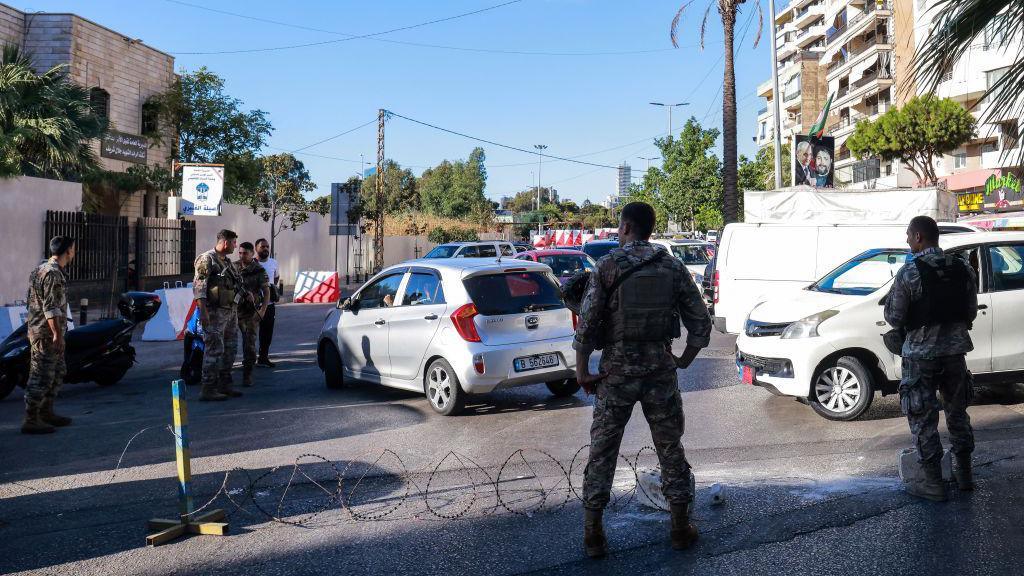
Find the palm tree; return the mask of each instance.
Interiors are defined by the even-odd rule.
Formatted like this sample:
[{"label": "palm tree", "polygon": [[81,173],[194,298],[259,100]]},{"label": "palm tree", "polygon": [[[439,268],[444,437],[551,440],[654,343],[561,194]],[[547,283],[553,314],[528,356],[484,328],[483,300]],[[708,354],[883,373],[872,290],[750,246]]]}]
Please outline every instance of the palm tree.
[{"label": "palm tree", "polygon": [[[919,46],[911,65],[913,77],[917,86],[925,92],[934,92],[944,76],[950,73],[975,44],[985,44],[987,49],[1001,49],[1018,42],[1024,35],[1024,0],[940,0],[934,8],[933,28],[923,44]],[[979,126],[1001,120],[1024,117],[1024,50],[1019,49],[1012,56],[1012,62],[1000,79],[990,86],[976,105],[988,102],[979,119]],[[1024,164],[1024,146],[1019,160]]]},{"label": "palm tree", "polygon": [[59,179],[79,179],[85,174],[98,169],[99,165],[96,155],[89,142],[106,132],[106,120],[92,111],[88,91],[70,81],[63,65],[54,67],[40,74],[33,72],[30,56],[14,46],[6,45],[0,57],[0,177],[27,175]]},{"label": "palm tree", "polygon": [[[722,21],[724,36],[724,58],[725,64],[723,90],[723,214],[725,223],[737,222],[738,216],[738,162],[735,77],[734,60],[734,39],[735,27],[740,8],[747,0],[711,0],[704,14],[700,34],[702,51],[703,50],[707,21],[712,7],[716,5]],[[672,21],[670,35],[673,46],[678,48],[678,26],[683,12],[694,0],[690,0],[681,6]],[[763,13],[760,1],[757,1],[759,24],[754,46],[758,44],[763,26]]]}]

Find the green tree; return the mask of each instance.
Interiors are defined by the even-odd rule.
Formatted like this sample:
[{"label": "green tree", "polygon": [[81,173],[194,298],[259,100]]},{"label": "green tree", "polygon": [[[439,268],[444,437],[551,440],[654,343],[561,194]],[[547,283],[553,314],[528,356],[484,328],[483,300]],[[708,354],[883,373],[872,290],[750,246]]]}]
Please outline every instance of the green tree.
[{"label": "green tree", "polygon": [[[934,93],[945,77],[950,74],[959,63],[980,45],[992,50],[1006,50],[1009,64],[1000,76],[975,103],[981,125],[992,125],[1006,120],[1024,118],[1024,57],[1024,51],[1008,48],[1024,36],[1024,0],[942,0],[929,13],[933,26],[923,35],[924,40],[919,46],[911,63],[911,74],[918,88],[928,93]],[[1020,147],[1019,164],[1024,163],[1024,147]]]},{"label": "green tree", "polygon": [[914,173],[920,183],[928,185],[935,185],[938,179],[934,169],[934,161],[943,154],[950,152],[973,138],[976,131],[976,119],[958,103],[949,99],[940,99],[931,94],[912,98],[900,109],[891,109],[874,121],[858,121],[855,131],[846,141],[846,145],[857,158],[875,157],[887,160],[899,159]]},{"label": "green tree", "polygon": [[[259,187],[241,197],[247,205],[266,222],[270,222],[270,248],[273,255],[275,247],[275,240],[280,233],[288,229],[294,230],[309,220],[309,211],[316,209],[323,210],[323,201],[312,204],[305,199],[305,193],[317,189],[302,162],[289,153],[275,155],[265,156],[260,159]],[[327,206],[329,210],[329,200]]]},{"label": "green tree", "polygon": [[157,166],[134,165],[128,168],[125,172],[102,170],[98,169],[85,173],[82,178],[83,188],[83,209],[90,212],[112,215],[119,215],[126,201],[134,194],[140,192],[167,192],[176,188],[176,182],[172,174],[165,167]]},{"label": "green tree", "polygon": [[100,169],[98,160],[90,145],[92,140],[101,137],[107,128],[107,121],[92,110],[88,91],[70,81],[63,65],[54,67],[40,74],[33,72],[30,55],[11,45],[5,45],[0,60],[0,176],[5,178],[26,175],[65,180],[80,180],[84,174]]},{"label": "green tree", "polygon": [[675,222],[688,222],[692,227],[696,214],[702,206],[709,205],[722,210],[722,191],[721,162],[713,151],[720,132],[716,129],[704,129],[695,118],[690,117],[677,139],[669,138],[656,140],[656,145],[661,149],[663,160],[661,169],[651,168],[644,179],[644,187],[655,187],[659,189],[669,217]]},{"label": "green tree", "polygon": [[[419,194],[417,188],[417,180],[409,168],[403,169],[395,160],[387,159],[384,164],[384,214],[391,214],[419,210],[421,206]],[[373,174],[363,180],[360,191],[360,201],[365,214],[376,214],[376,184],[377,174]]]},{"label": "green tree", "polygon": [[454,162],[446,160],[436,167],[425,170],[419,180],[418,187],[423,209],[430,213],[446,217],[457,218],[466,217],[488,202],[484,194],[487,176],[485,165],[485,155],[483,149],[478,147],[473,150],[466,161],[458,160]]},{"label": "green tree", "polygon": [[[723,27],[724,45],[723,120],[723,167],[722,171],[723,191],[723,215],[726,223],[737,222],[739,212],[737,125],[737,105],[735,83],[734,44],[735,26],[740,7],[747,0],[712,0],[705,11],[700,33],[701,47],[703,49],[707,21],[712,7],[716,5]],[[678,47],[678,27],[683,11],[692,2],[688,1],[679,8],[671,24],[670,35],[673,46]],[[763,14],[761,2],[756,2],[759,18],[759,23],[754,43],[755,49],[759,42],[763,25]]]},{"label": "green tree", "polygon": [[[536,209],[537,196],[538,192],[536,187],[532,187],[515,194],[510,205],[510,209],[517,213],[529,212]],[[551,202],[553,192],[558,193],[551,188],[542,186],[540,189],[541,205]]]},{"label": "green tree", "polygon": [[[751,190],[770,190],[774,188],[774,146],[764,146],[758,150],[753,160],[748,159],[742,155],[740,157],[738,174],[740,191]],[[790,143],[782,145],[782,166],[786,168],[790,152]],[[783,168],[782,181],[784,187],[791,186],[792,178],[792,172]]]},{"label": "green tree", "polygon": [[202,66],[199,70],[181,73],[166,92],[150,99],[148,104],[157,110],[160,129],[154,138],[171,147],[173,158],[180,162],[224,163],[225,167],[225,192],[228,201],[244,201],[247,191],[262,185],[261,176],[265,163],[257,156],[273,129],[265,111],[259,109],[244,111],[242,101],[226,94],[224,79]]},{"label": "green tree", "polygon": [[635,184],[630,185],[627,191],[627,198],[623,200],[623,204],[630,202],[644,202],[650,205],[654,208],[656,216],[656,221],[655,232],[664,232],[667,228],[668,221],[669,217],[667,208],[662,198],[660,193],[656,188]]}]

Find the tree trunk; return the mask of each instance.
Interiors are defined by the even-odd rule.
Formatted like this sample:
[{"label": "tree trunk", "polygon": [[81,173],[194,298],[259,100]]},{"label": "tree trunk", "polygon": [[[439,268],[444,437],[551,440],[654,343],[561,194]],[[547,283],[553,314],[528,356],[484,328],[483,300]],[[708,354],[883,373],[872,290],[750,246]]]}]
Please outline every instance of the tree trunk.
[{"label": "tree trunk", "polygon": [[723,93],[723,177],[724,195],[723,217],[726,224],[736,222],[738,217],[737,133],[734,57],[733,49],[736,14],[736,7],[733,1],[723,2],[722,18],[724,34],[725,63]]},{"label": "tree trunk", "polygon": [[270,247],[270,251],[271,257],[275,257],[275,243],[277,232],[276,222],[277,212],[276,207],[276,203],[272,203],[271,210],[271,214]]}]

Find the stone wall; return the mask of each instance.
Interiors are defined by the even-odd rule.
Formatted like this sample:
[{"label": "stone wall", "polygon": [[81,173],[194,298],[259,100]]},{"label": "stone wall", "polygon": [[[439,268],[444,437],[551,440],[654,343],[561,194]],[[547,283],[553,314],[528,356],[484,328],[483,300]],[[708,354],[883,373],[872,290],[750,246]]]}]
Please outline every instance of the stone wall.
[{"label": "stone wall", "polygon": [[75,211],[81,207],[82,192],[80,184],[60,181],[25,177],[0,181],[0,228],[3,234],[3,248],[0,252],[0,306],[25,299],[28,277],[33,267],[40,263],[45,257],[44,249],[45,217],[47,210]]}]

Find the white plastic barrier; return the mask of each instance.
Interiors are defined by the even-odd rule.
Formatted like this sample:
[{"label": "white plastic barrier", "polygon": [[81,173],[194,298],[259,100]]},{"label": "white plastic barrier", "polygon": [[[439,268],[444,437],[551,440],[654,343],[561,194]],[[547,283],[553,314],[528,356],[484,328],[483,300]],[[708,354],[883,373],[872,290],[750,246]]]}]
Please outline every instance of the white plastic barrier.
[{"label": "white plastic barrier", "polygon": [[166,288],[155,291],[161,300],[161,305],[155,316],[146,323],[142,337],[143,341],[170,341],[182,339],[185,327],[189,317],[195,309],[192,287],[177,287],[175,288]]},{"label": "white plastic barrier", "polygon": [[297,273],[296,278],[293,301],[297,303],[316,303],[337,302],[340,297],[340,285],[338,273],[332,271],[301,271]]},{"label": "white plastic barrier", "polygon": [[[25,323],[27,316],[27,307],[24,305],[13,305],[0,308],[0,342]],[[66,312],[68,319],[68,330],[74,329],[71,312],[69,305]]]}]

